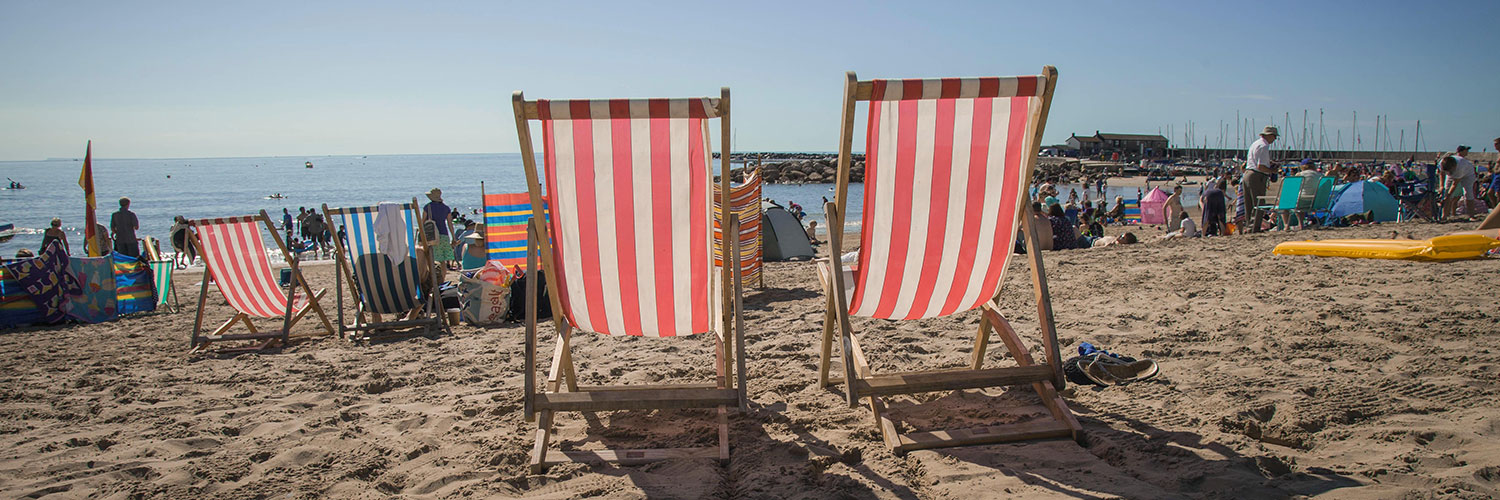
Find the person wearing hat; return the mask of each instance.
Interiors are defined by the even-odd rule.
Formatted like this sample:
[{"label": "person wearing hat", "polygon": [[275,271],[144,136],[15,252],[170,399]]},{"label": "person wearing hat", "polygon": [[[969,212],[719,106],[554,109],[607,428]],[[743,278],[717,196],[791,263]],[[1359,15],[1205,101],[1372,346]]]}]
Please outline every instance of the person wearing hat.
[{"label": "person wearing hat", "polygon": [[432,242],[432,255],[434,260],[445,268],[452,270],[450,266],[455,260],[450,219],[451,209],[442,200],[442,191],[438,188],[433,188],[426,195],[430,202],[422,207],[425,219],[436,224],[436,241]]},{"label": "person wearing hat", "polygon": [[1243,226],[1247,232],[1260,232],[1261,212],[1255,208],[1265,194],[1271,177],[1274,172],[1270,148],[1279,135],[1278,128],[1268,125],[1263,128],[1259,139],[1252,144],[1248,150],[1245,169],[1242,179],[1244,194],[1239,201],[1242,205],[1250,223]]},{"label": "person wearing hat", "polygon": [[1445,218],[1455,215],[1457,206],[1460,201],[1465,202],[1466,213],[1473,214],[1474,202],[1477,192],[1475,182],[1477,171],[1475,165],[1465,157],[1470,149],[1467,145],[1459,145],[1453,154],[1449,157],[1452,161],[1451,169],[1445,167],[1443,171],[1445,176],[1444,187],[1445,196],[1444,211]]},{"label": "person wearing hat", "polygon": [[472,221],[468,223],[469,230],[461,239],[461,251],[459,256],[460,268],[464,270],[476,269],[484,266],[488,260],[488,250],[486,240],[485,227]]}]

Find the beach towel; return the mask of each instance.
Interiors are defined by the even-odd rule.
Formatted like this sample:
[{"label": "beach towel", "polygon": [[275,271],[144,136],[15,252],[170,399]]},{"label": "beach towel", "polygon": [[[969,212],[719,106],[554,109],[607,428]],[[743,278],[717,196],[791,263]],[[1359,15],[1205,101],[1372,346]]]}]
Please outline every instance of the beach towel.
[{"label": "beach towel", "polygon": [[8,265],[16,261],[5,260],[0,267],[0,328],[24,326],[40,322],[42,318],[41,310],[32,299],[31,294],[19,285],[10,271]]},{"label": "beach towel", "polygon": [[117,312],[116,284],[113,266],[113,256],[75,257],[70,259],[69,270],[80,287],[81,293],[70,298],[68,316],[83,323],[98,323],[115,319]]},{"label": "beach towel", "polygon": [[112,257],[116,299],[116,313],[121,315],[134,313],[154,311],[156,307],[156,296],[152,270],[140,259],[114,251]]},{"label": "beach towel", "polygon": [[383,202],[378,205],[376,218],[373,230],[378,253],[387,256],[391,262],[401,262],[408,256],[409,250],[407,242],[409,226],[403,212],[404,210],[400,204],[387,202]]},{"label": "beach towel", "polygon": [[69,259],[60,241],[50,241],[36,258],[15,261],[5,264],[6,270],[17,286],[26,292],[37,306],[39,315],[38,320],[44,323],[56,323],[68,318],[69,298],[79,294],[82,290],[76,277],[70,274]]}]

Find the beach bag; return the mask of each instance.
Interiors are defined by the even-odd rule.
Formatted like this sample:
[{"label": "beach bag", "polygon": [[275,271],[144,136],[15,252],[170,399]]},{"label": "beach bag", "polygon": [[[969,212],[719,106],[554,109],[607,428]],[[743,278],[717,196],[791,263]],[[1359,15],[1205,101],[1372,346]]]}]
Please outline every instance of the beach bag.
[{"label": "beach bag", "polygon": [[510,272],[497,262],[491,262],[472,273],[461,273],[459,290],[460,310],[461,319],[475,326],[488,326],[497,325],[505,321],[510,314],[512,300]]},{"label": "beach bag", "polygon": [[553,313],[551,309],[550,296],[546,282],[545,273],[538,268],[534,276],[527,275],[522,271],[518,271],[516,277],[512,280],[511,289],[512,289],[509,321],[525,321],[526,307],[526,288],[528,279],[536,279],[540,299],[537,305],[537,321],[553,318]]}]

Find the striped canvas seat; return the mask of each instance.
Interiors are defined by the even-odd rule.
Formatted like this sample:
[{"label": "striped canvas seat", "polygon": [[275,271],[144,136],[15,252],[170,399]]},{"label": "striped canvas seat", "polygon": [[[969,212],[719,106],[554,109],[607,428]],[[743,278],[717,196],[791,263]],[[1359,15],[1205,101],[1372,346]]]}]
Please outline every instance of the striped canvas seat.
[{"label": "striped canvas seat", "polygon": [[[201,256],[224,298],[234,309],[251,317],[264,318],[279,317],[287,312],[287,295],[280,287],[270,265],[270,256],[262,240],[260,219],[254,216],[189,220],[201,245]],[[304,294],[296,297],[291,314],[299,314],[310,304],[309,297]]]},{"label": "striped canvas seat", "polygon": [[[758,170],[750,172],[742,185],[731,187],[730,192],[731,211],[736,214],[740,224],[739,232],[740,248],[740,271],[744,282],[758,281],[761,277],[762,257],[761,228],[761,203],[762,183]],[[722,250],[724,242],[720,212],[720,186],[714,185],[715,193],[713,198],[714,232],[714,266],[723,266]]]},{"label": "striped canvas seat", "polygon": [[336,209],[337,214],[329,213],[346,231],[349,239],[343,245],[352,267],[355,286],[364,310],[381,314],[395,314],[407,312],[420,306],[422,293],[417,258],[418,241],[416,236],[417,216],[413,205],[408,204],[401,207],[402,226],[404,230],[400,236],[406,243],[405,258],[395,261],[380,251],[375,230],[378,213],[378,206]]},{"label": "striped canvas seat", "polygon": [[173,281],[173,271],[175,266],[171,260],[154,260],[149,262],[150,269],[151,269],[156,296],[156,304],[158,308],[176,309],[169,304],[169,300],[175,298],[175,289]]},{"label": "striped canvas seat", "polygon": [[963,78],[914,80],[874,80],[871,86],[861,243],[849,313],[858,316],[893,319],[929,318],[971,310],[992,299],[999,289],[1017,230],[1017,215],[1022,206],[1026,153],[1035,151],[1028,124],[1041,106],[1039,89],[1046,87],[1043,76],[1003,78]]},{"label": "striped canvas seat", "polygon": [[710,331],[719,309],[713,293],[710,202],[712,176],[706,120],[717,115],[709,99],[655,99],[651,100],[538,100],[537,109],[542,127],[546,184],[552,211],[549,228],[556,245],[556,279],[564,316],[574,327],[599,333],[650,336],[688,335]]},{"label": "striped canvas seat", "polygon": [[[525,265],[527,241],[527,222],[533,215],[532,205],[528,193],[509,193],[507,194],[484,194],[484,201],[487,253],[487,261],[497,261],[509,269]],[[545,206],[543,212],[548,212]]]}]

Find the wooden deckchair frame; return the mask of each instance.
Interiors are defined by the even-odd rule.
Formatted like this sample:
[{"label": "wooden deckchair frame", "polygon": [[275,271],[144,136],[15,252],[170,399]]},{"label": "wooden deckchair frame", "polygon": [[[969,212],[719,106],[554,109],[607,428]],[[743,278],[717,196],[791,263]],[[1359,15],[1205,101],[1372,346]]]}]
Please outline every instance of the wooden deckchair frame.
[{"label": "wooden deckchair frame", "polygon": [[[283,315],[283,323],[280,331],[260,331],[254,324],[248,314],[238,310],[230,319],[208,334],[202,334],[204,312],[212,274],[206,261],[208,257],[197,231],[191,231],[189,239],[205,263],[192,336],[190,342],[191,352],[195,353],[207,351],[213,342],[249,340],[261,342],[244,347],[221,349],[216,350],[225,353],[233,352],[260,351],[278,342],[284,345],[290,338],[315,336],[310,334],[290,335],[291,328],[311,310],[317,312],[326,335],[334,335],[334,330],[319,302],[327,290],[312,291],[301,272],[298,261],[285,245],[266,211],[261,209],[260,214],[249,216],[265,225],[290,268],[294,282],[288,292],[286,309]],[[296,289],[300,287],[309,298],[308,307],[293,315]],[[239,334],[225,334],[236,322],[242,322],[251,333]]]},{"label": "wooden deckchair frame", "polygon": [[[731,242],[732,264],[720,267],[722,320],[715,335],[715,380],[711,383],[649,384],[634,386],[580,386],[577,382],[570,349],[572,331],[561,305],[551,239],[548,234],[542,194],[530,130],[530,120],[540,120],[537,101],[526,101],[521,90],[513,93],[513,109],[533,213],[528,226],[528,277],[540,270],[545,272],[557,339],[543,391],[537,389],[537,280],[526,279],[526,321],[523,410],[526,420],[538,422],[529,469],[540,474],[549,463],[599,461],[629,465],[676,458],[716,458],[722,465],[729,461],[729,436],[728,411],[731,407],[748,408],[741,296],[738,237]],[[716,411],[718,439],[717,447],[654,449],[621,449],[549,452],[548,448],[555,412],[564,411],[665,410],[663,409],[712,408]],[[718,99],[707,99],[721,121],[721,220],[729,221],[725,234],[738,234],[738,217],[732,217],[729,202],[730,140],[730,91],[724,86]]]},{"label": "wooden deckchair frame", "polygon": [[[343,238],[334,238],[335,246],[337,283],[335,284],[339,335],[349,341],[369,341],[395,337],[426,336],[437,332],[452,333],[443,316],[443,310],[440,306],[440,293],[435,285],[418,308],[398,316],[395,320],[385,321],[379,313],[366,311],[353,274],[352,264],[349,260]],[[422,229],[426,217],[414,196],[410,203],[401,203],[402,210],[409,209],[413,211],[418,248],[417,255],[417,265],[430,270],[434,283],[438,281],[439,271],[432,258],[431,245]],[[325,223],[329,229],[337,227],[333,216],[351,213],[362,213],[378,210],[378,206],[330,208],[326,203],[322,205]],[[344,285],[355,303],[354,322],[346,324],[344,314]],[[417,286],[421,287],[419,270]]]},{"label": "wooden deckchair frame", "polygon": [[[1083,430],[1057,392],[1065,383],[1041,251],[1029,205],[1016,213],[1026,241],[1027,251],[1046,361],[1037,364],[999,309],[998,293],[981,307],[981,318],[968,368],[962,368],[877,375],[870,369],[850,320],[842,269],[837,259],[841,251],[851,165],[852,146],[857,101],[871,101],[873,81],[859,81],[854,72],[848,72],[846,78],[836,200],[826,204],[832,260],[819,261],[819,277],[826,295],[826,311],[820,347],[818,387],[844,383],[849,406],[857,406],[860,399],[869,397],[869,407],[887,445],[899,456],[910,450],[1051,438],[1070,437],[1081,442]],[[898,433],[881,397],[904,394],[1024,385],[1029,384],[1037,393],[1052,419],[967,429]],[[1047,66],[1042,69],[1046,80],[1039,109],[1031,118],[1033,136],[1030,149],[1022,152],[1024,165],[1021,179],[1031,178],[1057,78],[1055,67]],[[982,367],[991,332],[997,333],[1018,366],[999,368]],[[844,378],[829,378],[831,352],[835,330],[841,339]]]}]

